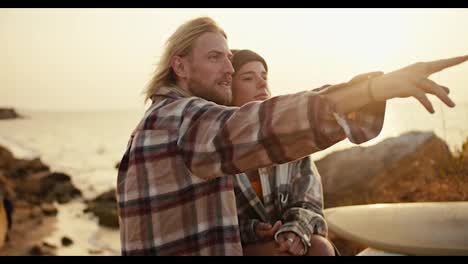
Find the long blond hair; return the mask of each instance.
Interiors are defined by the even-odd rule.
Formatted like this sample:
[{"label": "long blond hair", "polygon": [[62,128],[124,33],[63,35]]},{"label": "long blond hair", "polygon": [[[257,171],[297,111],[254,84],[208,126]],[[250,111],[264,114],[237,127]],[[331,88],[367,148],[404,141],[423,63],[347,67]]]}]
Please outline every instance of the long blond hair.
[{"label": "long blond hair", "polygon": [[149,100],[157,91],[160,87],[167,86],[172,86],[176,84],[176,80],[175,75],[171,66],[171,61],[174,56],[183,56],[191,53],[195,40],[204,33],[208,32],[221,33],[227,40],[227,35],[219,25],[212,19],[208,17],[201,17],[186,22],[179,27],[169,38],[166,42],[165,49],[157,66],[153,77],[144,92],[145,94],[145,102]]}]

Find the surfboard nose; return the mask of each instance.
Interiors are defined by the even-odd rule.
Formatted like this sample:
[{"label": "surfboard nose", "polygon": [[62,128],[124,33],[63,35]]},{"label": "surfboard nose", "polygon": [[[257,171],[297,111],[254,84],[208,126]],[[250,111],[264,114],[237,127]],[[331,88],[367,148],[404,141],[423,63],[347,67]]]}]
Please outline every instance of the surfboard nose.
[{"label": "surfboard nose", "polygon": [[324,210],[329,230],[341,237],[382,251],[412,255],[468,255],[468,202],[464,201],[457,202],[429,202],[382,204],[359,205],[330,208]]}]

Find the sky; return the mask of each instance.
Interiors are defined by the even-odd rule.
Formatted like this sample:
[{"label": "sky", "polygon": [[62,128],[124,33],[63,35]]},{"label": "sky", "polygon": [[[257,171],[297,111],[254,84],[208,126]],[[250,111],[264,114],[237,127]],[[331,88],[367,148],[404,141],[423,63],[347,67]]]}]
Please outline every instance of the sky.
[{"label": "sky", "polygon": [[[183,22],[201,16],[211,16],[226,31],[230,48],[247,48],[256,51],[266,59],[269,66],[270,87],[274,96],[315,88],[323,85],[344,82],[359,74],[378,70],[388,72],[419,61],[427,61],[468,54],[468,9],[310,9],[152,9],[58,9],[0,9],[0,107],[5,106],[25,109],[50,110],[97,110],[146,109],[142,92],[151,78],[166,40]],[[431,79],[450,88],[454,102],[468,102],[468,62],[433,75]]]}]

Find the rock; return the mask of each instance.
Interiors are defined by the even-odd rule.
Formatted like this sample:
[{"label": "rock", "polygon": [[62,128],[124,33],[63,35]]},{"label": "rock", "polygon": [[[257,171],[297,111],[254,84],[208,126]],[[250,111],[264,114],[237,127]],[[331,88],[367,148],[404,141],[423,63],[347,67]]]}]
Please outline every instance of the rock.
[{"label": "rock", "polygon": [[0,108],[0,120],[5,119],[12,119],[21,117],[22,116],[18,115],[16,111],[12,108]]},{"label": "rock", "polygon": [[39,158],[36,158],[32,160],[17,160],[15,164],[11,169],[9,173],[10,177],[14,179],[21,179],[26,176],[33,173],[44,172],[48,172],[49,170],[49,166],[45,165]]},{"label": "rock", "polygon": [[42,201],[47,202],[51,202],[56,201],[60,203],[65,203],[76,197],[81,196],[81,191],[72,184],[70,176],[62,173],[39,172],[25,177],[20,185],[17,185],[17,193],[27,200],[33,202],[38,202]]},{"label": "rock", "polygon": [[[380,202],[395,202],[408,193],[423,187],[426,183],[440,176],[440,171],[451,158],[451,154],[447,145],[432,132],[410,132],[399,137],[387,139],[376,145],[369,147],[354,147],[350,149],[333,153],[315,163],[322,177],[324,193],[325,207],[330,207],[346,205],[367,203],[377,197]],[[395,194],[395,190],[399,190],[400,194]]]},{"label": "rock", "polygon": [[56,249],[57,247],[56,245],[45,241],[44,242],[43,240],[42,245],[47,248]]},{"label": "rock", "polygon": [[43,203],[42,205],[41,203],[41,208],[44,215],[50,216],[54,216],[57,215],[58,211],[58,210],[53,203]]},{"label": "rock", "polygon": [[43,255],[43,251],[41,246],[39,245],[35,245],[31,248],[30,253],[31,255],[35,256],[39,256]]},{"label": "rock", "polygon": [[[40,173],[35,173],[31,175],[24,176],[22,180],[21,178],[22,184],[18,184],[16,187],[16,191],[17,193],[20,197],[29,198],[32,196],[40,196],[41,194],[41,183],[40,185],[41,180],[49,175],[49,172],[38,172]],[[26,200],[30,201],[30,198]]]},{"label": "rock", "polygon": [[25,160],[23,167],[26,168],[24,169],[30,173],[33,173],[45,171],[49,171],[49,166],[43,163],[40,159],[41,158],[34,158],[36,159],[29,160]]},{"label": "rock", "polygon": [[111,189],[111,190],[105,192],[97,196],[93,201],[96,202],[109,202],[116,203],[116,191],[115,189]]},{"label": "rock", "polygon": [[36,158],[31,160],[16,159],[14,156],[7,148],[0,146],[0,171],[4,171],[4,174],[10,178],[15,179],[21,178],[29,174],[44,171],[49,171],[49,167],[40,160],[40,158]]},{"label": "rock", "polygon": [[51,173],[48,177],[41,181],[41,187],[42,195],[45,196],[47,201],[51,201],[55,200],[62,204],[68,202],[74,198],[81,196],[81,191],[72,184],[70,176],[62,173]]},{"label": "rock", "polygon": [[10,171],[12,167],[13,167],[17,160],[16,159],[10,151],[6,148],[2,146],[0,146],[0,170],[9,171]]},{"label": "rock", "polygon": [[109,205],[103,206],[96,208],[93,212],[99,219],[99,225],[100,225],[113,228],[119,228],[119,225],[117,211],[115,207],[115,205]]},{"label": "rock", "polygon": [[[410,132],[395,138],[390,138],[376,145],[367,148],[357,147],[331,154],[316,163],[321,174],[324,187],[324,200],[326,208],[340,206],[361,204],[412,202],[463,201],[468,201],[466,194],[468,187],[468,171],[461,166],[464,159],[462,152],[457,156],[452,156],[447,145],[433,133],[417,132]],[[354,255],[366,247],[334,235],[329,237],[344,255]]]},{"label": "rock", "polygon": [[99,254],[103,253],[103,250],[99,249],[88,249],[88,253],[93,255],[95,254]]},{"label": "rock", "polygon": [[44,243],[34,245],[30,250],[30,252],[29,253],[34,256],[54,256],[56,247],[53,246],[47,243],[42,242]]},{"label": "rock", "polygon": [[[51,232],[46,230],[50,227],[51,222],[56,220],[43,216],[55,216],[59,212],[53,202],[65,203],[78,196],[81,196],[81,191],[74,186],[69,175],[57,172],[50,172],[49,167],[38,158],[29,160],[16,159],[8,149],[0,147],[0,248],[6,237],[9,238],[7,246],[2,248],[0,255],[10,254],[15,255],[55,255],[56,246],[45,243],[37,243]],[[71,239],[64,237],[61,242],[66,246],[74,243]],[[5,201],[11,201],[10,205],[14,205],[14,211],[9,211]],[[9,230],[11,221],[13,228]]]},{"label": "rock", "polygon": [[29,214],[30,219],[34,219],[42,217],[43,215],[42,209],[38,206],[35,206],[30,209]]},{"label": "rock", "polygon": [[64,236],[63,238],[62,236],[61,242],[63,246],[69,246],[73,244],[73,240],[71,238]]},{"label": "rock", "polygon": [[100,225],[109,227],[114,228],[118,228],[119,226],[117,210],[116,192],[115,189],[111,189],[95,198],[94,200],[87,202],[88,206],[84,210],[83,212],[91,212],[98,217]]}]

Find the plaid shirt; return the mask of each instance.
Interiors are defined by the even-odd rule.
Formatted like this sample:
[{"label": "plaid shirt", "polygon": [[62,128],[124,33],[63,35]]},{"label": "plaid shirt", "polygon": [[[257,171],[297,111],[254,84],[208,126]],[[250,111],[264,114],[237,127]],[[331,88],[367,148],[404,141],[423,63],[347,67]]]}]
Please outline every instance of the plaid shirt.
[{"label": "plaid shirt", "polygon": [[235,175],[246,171],[294,161],[332,145],[346,137],[346,131],[358,132],[349,137],[354,143],[360,143],[376,136],[382,127],[384,106],[378,106],[379,114],[364,108],[361,114],[350,116],[340,116],[351,125],[345,131],[338,122],[334,107],[321,92],[310,91],[275,97],[263,102],[252,102],[239,108],[223,106],[192,96],[176,88],[162,87],[153,98],[153,103],[133,132],[119,167],[117,183],[117,191],[122,251],[122,255],[242,255],[242,251],[234,186]]},{"label": "plaid shirt", "polygon": [[262,202],[253,189],[247,175],[244,173],[236,175],[235,184],[235,192],[241,238],[243,244],[253,243],[259,240],[255,233],[255,226],[259,221],[271,223],[272,224],[278,220],[282,220],[283,224],[277,234],[288,231],[296,233],[307,242],[313,234],[317,234],[327,237],[328,231],[327,225],[323,217],[323,195],[321,179],[315,164],[311,161],[310,156],[299,160],[258,170],[262,186]]}]

